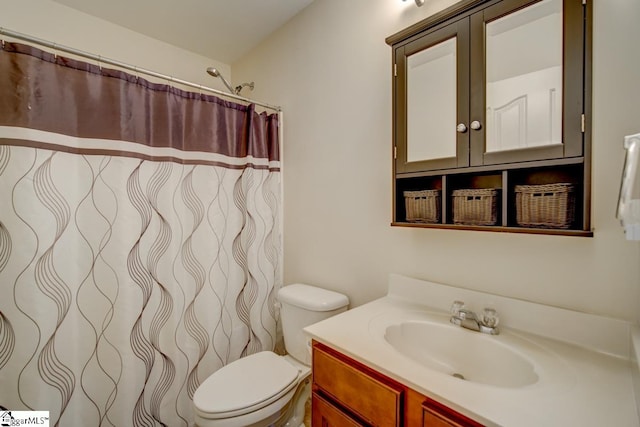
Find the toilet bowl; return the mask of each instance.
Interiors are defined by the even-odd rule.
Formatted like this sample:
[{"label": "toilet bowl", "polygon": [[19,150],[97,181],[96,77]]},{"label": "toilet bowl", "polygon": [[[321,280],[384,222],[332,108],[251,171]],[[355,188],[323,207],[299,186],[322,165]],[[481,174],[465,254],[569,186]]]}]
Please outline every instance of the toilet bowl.
[{"label": "toilet bowl", "polygon": [[[297,391],[304,387],[310,376],[310,367],[300,364],[289,356],[279,356],[272,352],[264,351],[238,360],[217,371],[204,381],[194,395],[194,404],[196,416],[196,424],[201,427],[215,427],[219,426],[234,427],[285,425],[284,421],[293,417],[295,411],[293,398]],[[298,423],[289,425],[301,426],[302,419]]]},{"label": "toilet bowl", "polygon": [[287,355],[281,356],[269,351],[263,351],[237,360],[221,368],[206,379],[196,390],[193,400],[195,424],[199,427],[300,427],[303,422],[306,402],[310,395],[311,384],[310,349],[309,343],[302,330],[304,327],[346,310],[349,301],[345,295],[303,284],[284,286],[277,295],[281,305],[281,314],[283,333]]}]

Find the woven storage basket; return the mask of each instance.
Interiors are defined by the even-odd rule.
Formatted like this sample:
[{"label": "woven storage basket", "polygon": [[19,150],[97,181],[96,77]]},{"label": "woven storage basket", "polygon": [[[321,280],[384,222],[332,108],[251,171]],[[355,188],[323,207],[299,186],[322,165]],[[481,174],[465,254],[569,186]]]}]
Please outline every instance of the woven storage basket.
[{"label": "woven storage basket", "polygon": [[497,221],[497,190],[490,188],[488,189],[462,189],[453,191],[453,220],[455,224],[474,225],[495,225]]},{"label": "woven storage basket", "polygon": [[572,184],[568,183],[555,183],[557,184],[534,185],[519,185],[515,186],[516,199],[516,221],[519,226],[546,228],[570,228],[573,223],[575,215],[575,192]]},{"label": "woven storage basket", "polygon": [[408,222],[431,223],[436,223],[440,222],[441,213],[441,205],[440,190],[423,190],[419,191],[404,191],[405,204],[406,210],[406,219]]}]

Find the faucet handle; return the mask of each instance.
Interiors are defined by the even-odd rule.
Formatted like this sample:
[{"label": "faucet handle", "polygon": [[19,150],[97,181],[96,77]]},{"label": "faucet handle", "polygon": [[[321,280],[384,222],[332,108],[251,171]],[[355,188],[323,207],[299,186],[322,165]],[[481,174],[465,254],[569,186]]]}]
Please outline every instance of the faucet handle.
[{"label": "faucet handle", "polygon": [[450,314],[453,316],[458,317],[458,316],[460,312],[464,307],[465,303],[462,301],[457,300],[452,303],[452,305],[450,309]]},{"label": "faucet handle", "polygon": [[498,326],[499,322],[499,317],[496,310],[492,308],[485,308],[483,312],[482,319],[482,324],[487,327],[492,328],[494,328]]}]

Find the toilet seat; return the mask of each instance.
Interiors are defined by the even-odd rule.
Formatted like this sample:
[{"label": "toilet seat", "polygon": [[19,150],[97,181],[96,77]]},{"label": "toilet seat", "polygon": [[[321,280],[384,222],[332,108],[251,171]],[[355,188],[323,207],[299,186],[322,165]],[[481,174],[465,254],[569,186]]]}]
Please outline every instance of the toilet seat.
[{"label": "toilet seat", "polygon": [[204,381],[196,391],[193,400],[196,411],[201,418],[216,419],[234,417],[256,411],[274,402],[297,386],[300,371],[282,357],[270,351],[264,351],[240,359],[221,368]]}]

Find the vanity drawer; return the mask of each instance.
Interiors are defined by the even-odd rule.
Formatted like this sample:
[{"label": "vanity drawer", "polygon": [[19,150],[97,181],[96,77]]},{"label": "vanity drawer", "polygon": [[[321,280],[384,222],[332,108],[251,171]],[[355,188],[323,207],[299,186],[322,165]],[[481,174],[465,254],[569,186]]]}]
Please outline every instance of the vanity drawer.
[{"label": "vanity drawer", "polygon": [[313,374],[314,388],[337,401],[368,424],[383,426],[401,426],[401,408],[402,388],[385,382],[361,366],[357,366],[355,362],[339,356],[323,345],[318,343],[314,343],[313,352]]},{"label": "vanity drawer", "polygon": [[313,393],[312,398],[312,426],[329,427],[365,427],[361,424],[352,419],[346,414],[316,393]]}]

